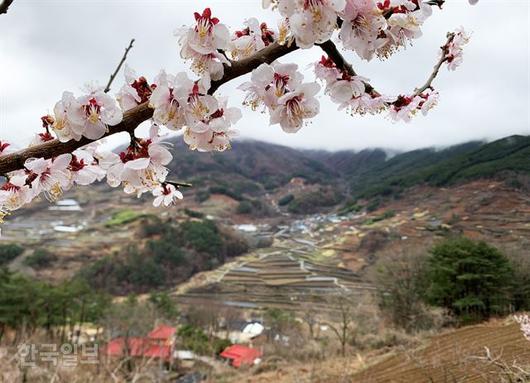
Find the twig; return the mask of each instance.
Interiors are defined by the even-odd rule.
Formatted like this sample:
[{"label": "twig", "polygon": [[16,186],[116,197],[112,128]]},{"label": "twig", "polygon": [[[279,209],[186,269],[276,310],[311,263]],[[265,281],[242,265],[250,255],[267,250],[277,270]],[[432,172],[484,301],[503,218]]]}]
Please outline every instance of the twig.
[{"label": "twig", "polygon": [[14,0],[5,0],[0,3],[0,14],[6,14],[10,5],[12,4]]},{"label": "twig", "polygon": [[167,181],[166,179],[165,183],[170,184],[177,187],[192,187],[192,185],[191,183],[175,181]]},{"label": "twig", "polygon": [[[342,70],[347,72],[351,76],[357,76],[357,75],[351,64],[348,63],[339,51],[335,44],[330,40],[329,40],[317,45],[327,54],[329,58],[331,58],[337,67]],[[364,82],[366,92],[369,93],[375,89],[369,84]]]},{"label": "twig", "polygon": [[335,44],[330,40],[323,43],[317,45],[321,47],[321,48],[333,61],[338,68],[349,73],[352,77],[357,75],[355,71],[351,65],[346,61],[342,55],[338,50]]},{"label": "twig", "polygon": [[[443,63],[447,61],[448,59],[444,51],[441,57],[434,67],[433,71],[425,84],[419,88],[416,88],[414,92],[414,97],[419,95],[426,90],[432,87],[432,83],[438,74],[441,67]],[[442,48],[442,50],[452,42],[455,36],[454,32],[448,34],[448,39],[446,43]]]},{"label": "twig", "polygon": [[129,51],[133,46],[135,40],[133,37],[130,42],[129,46],[125,49],[124,56],[123,54],[122,58],[114,72],[110,77],[108,82],[104,90],[106,94],[109,90],[110,92],[110,87],[126,59]]}]

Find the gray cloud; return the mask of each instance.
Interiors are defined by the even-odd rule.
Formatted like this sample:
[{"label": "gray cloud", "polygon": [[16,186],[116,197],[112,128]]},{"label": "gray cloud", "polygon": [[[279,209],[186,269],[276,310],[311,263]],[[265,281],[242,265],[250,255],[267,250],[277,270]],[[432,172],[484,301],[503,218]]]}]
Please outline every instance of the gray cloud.
[{"label": "gray cloud", "polygon": [[[476,7],[469,6],[467,0],[448,0],[443,11],[436,10],[424,26],[424,36],[411,47],[384,62],[363,62],[351,53],[345,53],[359,73],[371,79],[376,88],[390,94],[408,92],[424,82],[437,58],[438,48],[445,39],[445,33],[461,25],[473,32],[473,37],[465,52],[464,65],[455,72],[442,71],[435,84],[441,94],[440,104],[428,117],[419,117],[409,124],[394,124],[382,116],[352,117],[336,108],[324,95],[320,96],[322,113],[295,135],[283,133],[278,126],[268,126],[268,115],[246,111],[238,126],[242,136],[298,147],[334,149],[377,147],[408,149],[429,146],[443,146],[476,139],[494,139],[513,134],[530,134],[529,96],[529,4],[527,0],[481,0]],[[277,14],[261,9],[261,0],[159,1],[61,1],[15,0],[8,14],[0,17],[0,138],[24,145],[40,127],[39,117],[50,111],[64,90],[78,91],[86,81],[97,80],[104,85],[132,36],[137,40],[127,63],[139,72],[151,78],[162,68],[172,72],[187,70],[178,53],[173,29],[193,21],[192,12],[210,5],[214,14],[234,30],[240,27],[244,19],[252,15],[276,26]],[[319,48],[292,53],[280,61],[298,63],[309,81],[314,78],[307,65],[320,57]],[[231,104],[239,105],[243,96],[236,88],[241,79],[221,87],[220,93],[229,96]],[[111,144],[121,143],[121,137],[110,139]],[[114,86],[115,91],[121,84],[118,80]]]}]

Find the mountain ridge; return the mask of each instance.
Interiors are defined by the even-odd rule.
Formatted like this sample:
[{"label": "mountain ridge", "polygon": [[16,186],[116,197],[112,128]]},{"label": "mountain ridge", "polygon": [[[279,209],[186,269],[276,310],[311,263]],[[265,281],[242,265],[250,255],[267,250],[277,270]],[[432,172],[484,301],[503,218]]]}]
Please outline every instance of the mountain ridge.
[{"label": "mountain ridge", "polygon": [[255,140],[241,140],[234,142],[234,149],[221,153],[206,153],[190,152],[180,139],[173,140],[174,150],[174,160],[170,167],[176,177],[194,181],[200,185],[205,179],[231,187],[239,182],[255,183],[242,192],[248,192],[251,188],[262,192],[274,189],[286,184],[294,177],[304,178],[307,182],[327,184],[335,186],[343,184],[353,198],[370,198],[376,196],[397,195],[408,188],[420,184],[443,186],[457,182],[481,178],[492,178],[503,172],[518,174],[530,174],[530,162],[526,160],[530,155],[530,136],[514,135],[490,142],[473,141],[445,148],[427,148],[404,152],[389,156],[387,150],[375,148],[358,151],[333,151],[296,149]]}]

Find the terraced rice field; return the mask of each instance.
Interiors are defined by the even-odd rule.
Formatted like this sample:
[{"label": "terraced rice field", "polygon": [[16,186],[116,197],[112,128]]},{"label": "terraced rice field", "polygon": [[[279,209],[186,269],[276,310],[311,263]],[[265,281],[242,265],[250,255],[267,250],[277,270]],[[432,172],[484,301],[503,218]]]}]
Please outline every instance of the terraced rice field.
[{"label": "terraced rice field", "polygon": [[325,308],[324,296],[329,295],[330,290],[348,290],[360,293],[367,291],[371,291],[373,287],[363,282],[357,274],[347,269],[314,263],[295,255],[284,252],[264,255],[260,258],[235,265],[221,275],[218,282],[189,290],[175,298],[182,302],[199,301],[213,301],[227,305],[251,308],[277,307],[287,309],[298,309],[300,304],[310,302]]},{"label": "terraced rice field", "polygon": [[520,332],[518,324],[497,323],[465,327],[455,331],[433,337],[426,347],[413,351],[400,353],[390,357],[353,376],[352,382],[359,383],[443,383],[516,382],[516,380],[508,380],[497,363],[488,363],[484,358],[486,354],[485,347],[489,348],[492,357],[498,358],[496,362],[511,366],[515,363],[519,366],[528,368],[530,364],[530,342],[525,339]]}]

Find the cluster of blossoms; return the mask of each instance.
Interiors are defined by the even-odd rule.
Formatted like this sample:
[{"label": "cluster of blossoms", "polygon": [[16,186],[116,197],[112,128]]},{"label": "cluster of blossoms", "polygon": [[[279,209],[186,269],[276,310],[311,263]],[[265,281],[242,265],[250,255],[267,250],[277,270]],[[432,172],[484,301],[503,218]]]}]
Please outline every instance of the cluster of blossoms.
[{"label": "cluster of blossoms", "polygon": [[[70,153],[58,155],[52,158],[29,158],[22,169],[5,174],[6,181],[0,188],[0,217],[28,203],[42,193],[53,200],[75,185],[88,185],[106,178],[109,185],[137,195],[152,192],[155,206],[168,206],[183,197],[176,184],[167,180],[168,166],[172,159],[168,145],[162,141],[161,128],[182,132],[189,149],[201,151],[223,151],[230,148],[230,141],[238,133],[233,127],[241,117],[240,109],[227,106],[227,99],[212,96],[219,82],[212,89],[212,81],[222,80],[226,69],[238,61],[252,56],[261,62],[270,62],[257,53],[272,44],[294,44],[303,49],[328,41],[336,30],[344,48],[354,51],[361,59],[370,60],[376,56],[383,58],[421,36],[421,25],[432,13],[431,4],[441,5],[443,0],[315,0],[263,0],[263,6],[276,8],[282,17],[277,33],[253,17],[246,20],[244,28],[232,34],[207,7],[202,13],[194,13],[195,25],[177,30],[182,58],[191,61],[191,68],[200,78],[194,81],[184,72],[173,75],[162,70],[151,83],[126,66],[124,84],[114,98],[96,85],[87,85],[80,97],[66,91],[55,105],[52,114],[41,117],[43,131],[35,136],[30,145],[38,145],[57,139],[62,142],[88,140],[93,142]],[[250,80],[238,87],[246,93],[243,104],[270,113],[270,125],[279,124],[285,132],[294,133],[319,113],[320,105],[316,98],[321,86],[315,82],[304,82],[296,64],[264,63],[256,67],[256,59],[251,59],[248,64],[254,67]],[[314,66],[315,75],[324,85],[325,93],[341,108],[357,114],[373,114],[387,111],[393,120],[409,121],[419,110],[425,115],[437,102],[439,96],[429,82],[416,93],[394,97],[381,95],[362,77],[343,64],[340,69],[331,58],[323,56]],[[123,121],[123,114],[142,104],[154,109],[148,138],[137,138],[132,131],[130,145],[120,153],[103,151],[97,141],[106,135],[110,128]],[[441,58],[435,73],[444,62],[451,71],[462,63],[464,45],[469,41],[469,35],[460,29],[449,35],[448,42],[441,49]],[[12,146],[0,140],[0,156],[10,155]],[[479,0],[469,0],[473,4]]]},{"label": "cluster of blossoms", "polygon": [[212,80],[217,80],[221,79],[224,73],[223,63],[229,65],[230,63],[224,54],[220,52],[229,49],[230,45],[230,34],[228,29],[225,25],[220,23],[218,18],[213,17],[210,8],[206,8],[202,14],[195,12],[194,14],[196,25],[190,28],[185,27],[177,30],[174,34],[179,37],[179,42],[182,47],[181,52],[181,57],[186,60],[191,60],[193,71],[198,75],[209,74]]},{"label": "cluster of blossoms", "polygon": [[275,32],[269,29],[266,23],[261,23],[255,18],[250,18],[244,22],[246,27],[242,30],[236,31],[231,41],[230,50],[231,57],[235,60],[246,58],[258,51],[269,45],[275,41]]},{"label": "cluster of blossoms", "polygon": [[[109,95],[103,92],[103,88],[88,84],[85,88],[86,94],[76,98],[73,93],[65,91],[62,96],[61,100],[57,102],[54,108],[54,115],[47,115],[42,118],[43,125],[46,129],[46,133],[40,136],[40,141],[45,142],[52,138],[49,131],[49,127],[54,131],[60,141],[65,142],[72,140],[80,141],[81,137],[85,137],[91,140],[97,140],[104,136],[109,126],[115,125],[121,122],[123,114],[115,99]],[[38,137],[35,141],[39,141]]]},{"label": "cluster of blossoms", "polygon": [[84,148],[76,150],[72,153],[62,154],[53,159],[31,158],[25,161],[24,169],[13,172],[8,175],[7,180],[0,188],[0,211],[4,214],[10,211],[15,210],[30,202],[37,196],[43,193],[51,200],[58,198],[63,192],[75,185],[87,185],[104,178],[105,172],[100,166],[94,155],[95,146],[88,146]]},{"label": "cluster of blossoms", "polygon": [[227,99],[218,99],[206,93],[211,86],[207,76],[198,81],[191,81],[183,71],[175,76],[161,72],[155,80],[156,87],[150,98],[150,105],[154,110],[153,121],[170,129],[177,130],[184,128],[184,140],[192,150],[207,151],[224,151],[230,147],[230,139],[238,134],[233,125],[242,117],[239,108],[227,107]]},{"label": "cluster of blossoms", "polygon": [[279,124],[284,131],[290,133],[297,132],[304,124],[305,120],[318,115],[320,105],[315,96],[321,88],[316,82],[302,83],[303,75],[299,72],[297,64],[282,64],[276,61],[271,64],[262,64],[252,72],[251,81],[243,83],[239,88],[247,92],[245,103],[255,110],[262,105],[270,112],[270,125]]},{"label": "cluster of blossoms", "polygon": [[463,61],[463,46],[467,44],[470,40],[470,36],[463,28],[459,28],[453,35],[449,42],[444,46],[441,49],[442,58],[446,60],[448,64],[448,69],[454,71]]},{"label": "cluster of blossoms", "polygon": [[339,105],[339,109],[348,109],[352,114],[356,113],[362,115],[367,113],[372,114],[378,113],[386,108],[386,104],[390,99],[377,93],[368,83],[369,79],[355,75],[350,75],[347,71],[339,69],[333,61],[329,58],[322,56],[321,60],[314,65],[315,76],[325,84],[325,92],[330,95],[331,100]]},{"label": "cluster of blossoms", "polygon": [[437,104],[439,97],[439,93],[430,89],[418,95],[405,96],[401,95],[396,98],[390,105],[389,116],[395,121],[400,121],[409,122],[419,110],[424,116]]},{"label": "cluster of blossoms", "polygon": [[67,190],[71,189],[75,185],[89,185],[106,177],[109,185],[113,187],[123,186],[126,193],[135,193],[139,196],[145,192],[152,192],[155,197],[154,205],[158,206],[162,202],[167,206],[176,199],[181,199],[182,195],[175,186],[165,182],[168,171],[166,167],[172,160],[172,155],[160,140],[157,126],[153,125],[148,139],[140,139],[136,138],[126,150],[118,154],[108,151],[103,151],[98,144],[93,143],[69,153],[60,155],[52,159],[36,158],[31,158],[25,161],[24,169],[9,173],[6,181],[0,188],[0,218],[9,212],[17,209],[30,202],[36,197],[43,193],[49,200],[56,200]]},{"label": "cluster of blossoms", "polygon": [[[273,7],[278,10],[283,19],[283,25],[287,26],[290,35],[299,47],[307,48],[330,39],[335,29],[340,26],[339,37],[344,47],[357,53],[362,59],[370,60],[375,56],[382,58],[387,58],[394,52],[422,36],[421,28],[426,19],[433,13],[429,2],[420,0],[383,0],[379,2],[375,0],[263,0],[263,8]],[[478,0],[469,0],[473,5]]]},{"label": "cluster of blossoms", "polygon": [[339,109],[345,109],[349,110],[351,114],[374,114],[388,111],[391,120],[409,122],[414,115],[419,111],[425,115],[435,106],[439,97],[439,93],[431,89],[416,95],[407,96],[401,95],[397,97],[387,96],[383,96],[373,89],[368,83],[369,79],[355,75],[350,75],[346,70],[340,70],[330,58],[322,56],[321,60],[315,64],[314,69],[316,77],[325,83],[325,92],[329,95],[331,100],[339,105]]}]

